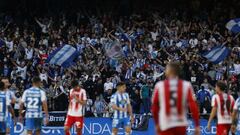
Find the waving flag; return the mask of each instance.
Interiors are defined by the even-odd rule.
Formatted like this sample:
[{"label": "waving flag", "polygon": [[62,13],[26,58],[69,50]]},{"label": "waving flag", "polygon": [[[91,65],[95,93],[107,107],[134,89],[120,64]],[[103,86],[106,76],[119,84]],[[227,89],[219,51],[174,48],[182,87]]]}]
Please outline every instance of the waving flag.
[{"label": "waving flag", "polygon": [[240,31],[240,18],[235,18],[237,19],[233,19],[229,21],[226,25],[226,28],[231,31],[235,33],[239,33]]},{"label": "waving flag", "polygon": [[106,44],[105,45],[104,47],[106,55],[110,58],[113,59],[120,59],[122,57],[123,53],[122,47],[121,46],[119,42],[120,41],[116,41],[115,39],[115,41],[111,41]]},{"label": "waving flag", "polygon": [[121,27],[118,27],[118,29],[121,34],[121,38],[126,41],[131,41],[131,40],[130,36],[126,33],[124,31]]},{"label": "waving flag", "polygon": [[230,51],[227,47],[223,46],[215,46],[217,47],[213,47],[210,51],[204,53],[203,56],[203,57],[207,58],[207,59],[215,64],[217,64],[222,61],[228,56]]},{"label": "waving flag", "polygon": [[58,48],[48,56],[47,63],[61,66],[65,68],[69,67],[74,64],[73,60],[78,56],[78,52],[77,52],[76,48],[75,48],[70,45],[65,45],[63,46]]}]

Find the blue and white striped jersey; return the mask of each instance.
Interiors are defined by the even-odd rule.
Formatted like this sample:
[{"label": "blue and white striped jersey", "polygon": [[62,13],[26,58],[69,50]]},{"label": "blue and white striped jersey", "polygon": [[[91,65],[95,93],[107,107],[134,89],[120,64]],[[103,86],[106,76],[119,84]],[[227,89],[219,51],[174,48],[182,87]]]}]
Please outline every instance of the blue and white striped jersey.
[{"label": "blue and white striped jersey", "polygon": [[233,109],[239,112],[240,112],[240,96],[236,101],[234,105]]},{"label": "blue and white striped jersey", "polygon": [[15,94],[13,91],[9,90],[6,91],[7,97],[8,95],[10,100],[16,99]]},{"label": "blue and white striped jersey", "polygon": [[10,107],[10,101],[8,97],[6,92],[4,91],[0,91],[0,122],[6,122],[7,118],[8,108],[9,105]]},{"label": "blue and white striped jersey", "polygon": [[39,88],[35,87],[32,87],[24,91],[22,98],[22,102],[23,102],[26,108],[26,111],[25,118],[41,118],[43,117],[42,110],[42,102],[47,100],[46,97],[46,95],[44,91]]},{"label": "blue and white striped jersey", "polygon": [[[115,104],[117,107],[126,108],[127,108],[127,105],[130,104],[130,101],[128,93],[124,92],[126,93],[122,93],[116,92],[116,93],[112,95],[111,100],[111,105]],[[113,110],[113,118],[116,119],[128,118],[129,117],[128,112],[125,112],[117,110]]]},{"label": "blue and white striped jersey", "polygon": [[[16,97],[13,91],[12,91],[8,89],[7,91],[6,89],[6,94],[8,101],[9,99],[10,105],[11,103],[15,98],[16,100]],[[11,113],[7,110],[9,109],[7,109],[6,117],[11,117]]]}]

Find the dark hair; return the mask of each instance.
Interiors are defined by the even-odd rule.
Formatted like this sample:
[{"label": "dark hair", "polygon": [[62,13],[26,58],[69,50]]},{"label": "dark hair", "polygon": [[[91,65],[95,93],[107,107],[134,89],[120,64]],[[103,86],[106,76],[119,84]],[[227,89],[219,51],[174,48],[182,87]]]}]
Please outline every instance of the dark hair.
[{"label": "dark hair", "polygon": [[1,80],[0,82],[0,90],[1,92],[4,88],[4,84]]},{"label": "dark hair", "polygon": [[181,71],[181,67],[179,62],[173,61],[172,61],[168,63],[168,65],[174,73],[174,74],[179,76]]},{"label": "dark hair", "polygon": [[73,80],[71,83],[72,87],[80,86],[79,85],[79,81],[77,80]]},{"label": "dark hair", "polygon": [[121,86],[126,85],[124,82],[120,82],[115,86],[117,87]]},{"label": "dark hair", "polygon": [[37,83],[41,82],[41,79],[37,76],[36,76],[32,78],[32,83]]},{"label": "dark hair", "polygon": [[227,90],[227,86],[225,82],[221,81],[219,81],[216,83],[216,87],[217,85],[219,87],[221,91],[226,91]]},{"label": "dark hair", "polygon": [[9,78],[7,77],[1,77],[1,80],[6,80],[4,79],[9,80]]}]

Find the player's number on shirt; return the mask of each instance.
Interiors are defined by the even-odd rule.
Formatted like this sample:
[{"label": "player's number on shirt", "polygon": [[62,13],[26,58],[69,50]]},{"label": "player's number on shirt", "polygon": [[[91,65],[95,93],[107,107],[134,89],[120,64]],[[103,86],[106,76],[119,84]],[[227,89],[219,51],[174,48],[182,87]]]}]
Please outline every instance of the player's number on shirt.
[{"label": "player's number on shirt", "polygon": [[224,113],[226,109],[227,111],[230,107],[230,101],[228,100],[224,100],[221,104],[221,108]]},{"label": "player's number on shirt", "polygon": [[172,107],[176,107],[177,105],[176,94],[177,94],[175,90],[171,90],[170,93],[170,106]]},{"label": "player's number on shirt", "polygon": [[30,108],[37,109],[38,108],[39,100],[38,98],[29,98],[27,99],[28,101],[27,107]]}]

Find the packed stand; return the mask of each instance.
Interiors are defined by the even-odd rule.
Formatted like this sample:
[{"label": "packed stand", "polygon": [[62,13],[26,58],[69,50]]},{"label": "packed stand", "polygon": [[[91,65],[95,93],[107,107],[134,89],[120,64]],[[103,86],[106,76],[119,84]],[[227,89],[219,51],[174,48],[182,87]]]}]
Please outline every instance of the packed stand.
[{"label": "packed stand", "polygon": [[[228,20],[228,17],[217,20],[210,14],[202,13],[199,17],[187,18],[187,12],[178,12],[174,10],[163,16],[155,12],[148,14],[133,14],[127,17],[117,17],[110,13],[101,16],[89,15],[85,12],[80,12],[70,17],[66,14],[57,16],[26,19],[22,25],[15,23],[15,18],[5,14],[1,14],[0,31],[1,42],[6,42],[1,47],[0,57],[1,65],[0,72],[1,76],[9,77],[12,83],[11,90],[15,92],[17,99],[19,99],[24,90],[30,87],[31,77],[38,76],[43,80],[43,89],[47,92],[49,111],[66,111],[68,104],[68,92],[71,87],[70,82],[74,79],[79,79],[84,89],[86,89],[88,98],[86,109],[86,116],[108,117],[112,114],[108,104],[112,94],[115,90],[116,84],[122,80],[127,83],[127,91],[130,95],[134,113],[139,114],[150,114],[151,98],[155,83],[164,78],[164,71],[166,63],[171,60],[178,60],[182,65],[182,78],[189,80],[193,84],[197,99],[200,106],[201,113],[209,113],[211,108],[210,101],[214,91],[215,84],[217,80],[223,80],[229,83],[229,92],[236,98],[238,94],[240,86],[240,57],[239,38],[225,28],[225,24]],[[56,65],[51,65],[45,62],[51,52],[65,44],[69,44],[78,49],[79,56],[75,61],[74,65],[68,68],[63,68]],[[200,55],[214,46],[224,44],[233,50],[230,55],[223,63],[215,65]],[[114,41],[116,41],[123,53],[121,57],[115,59],[108,57],[105,47]],[[121,31],[130,36],[131,39],[127,39]],[[19,109],[17,104],[14,109]]]}]

